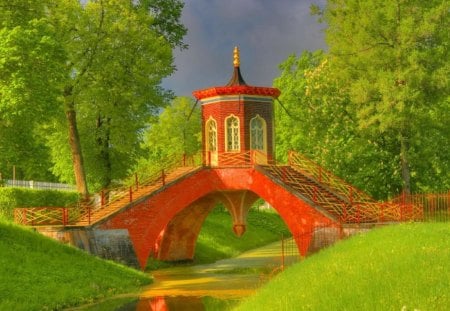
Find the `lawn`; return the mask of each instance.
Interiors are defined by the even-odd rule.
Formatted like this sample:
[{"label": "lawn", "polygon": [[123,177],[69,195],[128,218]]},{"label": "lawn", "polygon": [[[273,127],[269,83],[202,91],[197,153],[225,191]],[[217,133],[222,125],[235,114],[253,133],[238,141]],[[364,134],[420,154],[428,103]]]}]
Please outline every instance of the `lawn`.
[{"label": "lawn", "polygon": [[341,242],[308,258],[286,270],[258,291],[257,295],[247,298],[236,310],[422,310],[449,310],[450,302],[450,223],[418,223],[395,225],[373,230]]},{"label": "lawn", "polygon": [[38,234],[29,229],[20,227],[0,218],[0,310],[55,310],[87,303],[122,293],[138,292],[141,286],[151,282],[150,276],[139,271],[97,258],[73,247],[67,246]]}]

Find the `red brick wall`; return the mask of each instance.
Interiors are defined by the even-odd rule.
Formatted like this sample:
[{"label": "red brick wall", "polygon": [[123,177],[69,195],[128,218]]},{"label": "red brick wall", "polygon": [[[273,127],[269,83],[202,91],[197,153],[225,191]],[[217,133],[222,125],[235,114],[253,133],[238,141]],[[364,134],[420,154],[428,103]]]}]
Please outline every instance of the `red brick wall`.
[{"label": "red brick wall", "polygon": [[[215,119],[217,123],[217,130],[218,152],[221,153],[225,152],[225,119],[232,114],[239,118],[240,124],[240,141],[241,153],[250,150],[250,120],[259,114],[266,122],[267,128],[267,153],[270,159],[272,158],[274,149],[273,146],[273,103],[261,102],[255,101],[244,100],[240,101],[231,101],[211,103],[202,105],[202,134],[203,144],[206,143],[205,130],[206,121],[211,117]],[[203,149],[206,150],[205,146],[203,145]]]}]

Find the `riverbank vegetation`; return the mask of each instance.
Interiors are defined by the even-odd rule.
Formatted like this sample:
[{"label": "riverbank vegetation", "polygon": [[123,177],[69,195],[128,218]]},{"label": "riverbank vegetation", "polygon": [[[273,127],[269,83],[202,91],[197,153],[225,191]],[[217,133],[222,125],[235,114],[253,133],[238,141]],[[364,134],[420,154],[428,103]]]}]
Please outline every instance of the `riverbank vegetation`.
[{"label": "riverbank vegetation", "polygon": [[20,227],[0,218],[0,310],[58,310],[66,307],[89,303],[103,298],[123,293],[137,292],[140,287],[151,282],[149,275],[130,268],[97,258],[75,248],[64,245],[30,230]]},{"label": "riverbank vegetation", "polygon": [[450,234],[450,227],[445,223],[422,223],[393,225],[353,237],[304,260],[288,269],[262,288],[258,293],[242,303],[236,310],[447,310],[450,303]]}]

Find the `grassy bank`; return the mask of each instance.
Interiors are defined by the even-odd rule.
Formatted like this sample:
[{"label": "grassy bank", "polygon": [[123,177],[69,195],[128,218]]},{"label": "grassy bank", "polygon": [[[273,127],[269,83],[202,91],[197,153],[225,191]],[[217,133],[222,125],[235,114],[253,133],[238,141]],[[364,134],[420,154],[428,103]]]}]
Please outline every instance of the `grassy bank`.
[{"label": "grassy bank", "polygon": [[136,292],[143,285],[151,282],[149,276],[141,272],[93,257],[75,248],[63,245],[30,230],[22,228],[0,219],[0,310],[54,310],[86,303],[120,293]]},{"label": "grassy bank", "polygon": [[428,223],[426,224],[403,224],[377,229],[342,242],[311,257],[288,269],[262,288],[255,296],[251,297],[238,307],[238,310],[422,310],[448,310],[450,303],[450,228],[449,223],[439,224]]}]

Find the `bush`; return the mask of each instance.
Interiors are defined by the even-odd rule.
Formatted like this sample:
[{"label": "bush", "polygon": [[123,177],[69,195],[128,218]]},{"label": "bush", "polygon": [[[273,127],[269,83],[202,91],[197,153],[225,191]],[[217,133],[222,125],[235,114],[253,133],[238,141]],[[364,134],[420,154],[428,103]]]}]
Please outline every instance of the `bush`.
[{"label": "bush", "polygon": [[80,195],[76,192],[70,191],[46,190],[41,190],[21,188],[0,187],[0,217],[10,220],[14,219],[13,210],[14,208],[27,207],[50,206],[66,206],[77,201]]}]

